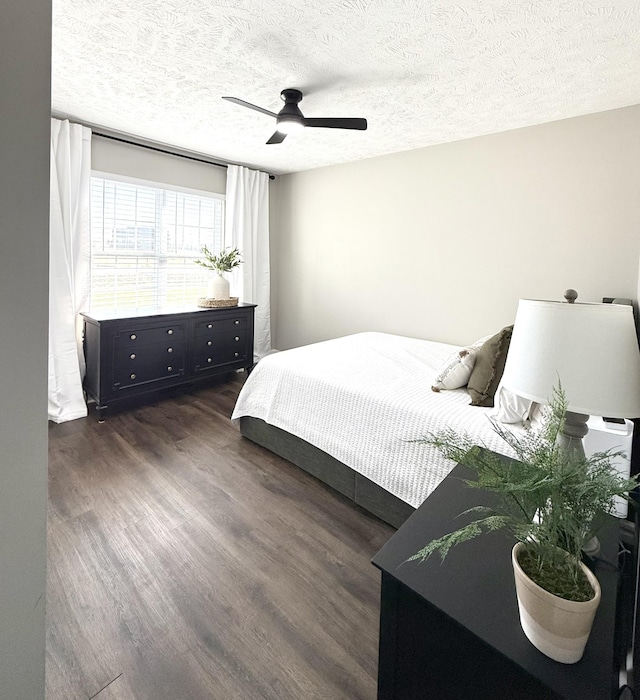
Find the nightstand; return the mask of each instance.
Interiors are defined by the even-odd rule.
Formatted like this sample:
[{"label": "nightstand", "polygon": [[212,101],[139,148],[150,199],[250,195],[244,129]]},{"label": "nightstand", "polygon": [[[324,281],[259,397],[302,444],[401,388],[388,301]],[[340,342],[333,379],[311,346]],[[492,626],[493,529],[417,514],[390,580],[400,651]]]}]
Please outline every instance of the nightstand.
[{"label": "nightstand", "polygon": [[468,487],[461,479],[472,478],[472,472],[458,465],[376,555],[372,563],[382,571],[378,692],[378,700],[558,700],[596,700],[613,698],[618,687],[614,646],[618,577],[617,571],[619,523],[613,516],[599,532],[603,557],[612,564],[598,562],[594,569],[602,587],[602,599],[583,658],[577,664],[564,665],[547,658],[527,640],[520,627],[510,554],[514,542],[506,534],[498,532],[482,536],[452,549],[443,563],[437,554],[424,563],[404,561],[431,540],[455,529],[472,519],[472,515],[456,517],[469,508],[479,505],[492,505],[493,494]]}]

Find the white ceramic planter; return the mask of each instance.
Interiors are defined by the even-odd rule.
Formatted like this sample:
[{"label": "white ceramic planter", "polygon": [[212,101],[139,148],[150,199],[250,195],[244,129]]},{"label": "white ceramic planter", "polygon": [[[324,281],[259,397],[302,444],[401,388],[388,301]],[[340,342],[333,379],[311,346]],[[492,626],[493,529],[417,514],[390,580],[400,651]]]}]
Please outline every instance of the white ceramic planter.
[{"label": "white ceramic planter", "polygon": [[219,274],[211,273],[208,284],[207,298],[212,299],[225,300],[229,300],[229,281]]},{"label": "white ceramic planter", "polygon": [[590,633],[594,617],[601,598],[601,589],[596,577],[583,563],[582,567],[596,594],[590,601],[583,602],[569,601],[550,593],[533,582],[520,567],[517,557],[524,544],[518,542],[512,550],[512,559],[521,625],[525,634],[535,647],[550,658],[565,664],[575,663],[581,659]]}]

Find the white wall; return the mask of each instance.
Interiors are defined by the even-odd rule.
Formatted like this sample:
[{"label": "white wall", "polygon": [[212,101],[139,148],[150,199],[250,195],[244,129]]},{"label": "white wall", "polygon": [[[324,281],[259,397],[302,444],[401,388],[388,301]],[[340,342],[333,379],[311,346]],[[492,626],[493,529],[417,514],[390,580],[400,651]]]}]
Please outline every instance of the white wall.
[{"label": "white wall", "polygon": [[48,0],[25,0],[3,3],[0,24],[0,154],[0,362],[0,562],[0,698],[8,700],[37,700],[44,697],[47,452],[48,232],[49,185],[51,4]]},{"label": "white wall", "polygon": [[92,169],[156,182],[222,194],[226,193],[226,168],[181,157],[158,152],[141,147],[95,136],[92,139]]},{"label": "white wall", "polygon": [[362,330],[376,330],[463,344],[494,331],[513,321],[519,297],[560,299],[568,286],[578,290],[581,301],[599,301],[602,296],[636,297],[640,240],[640,105],[604,113],[279,177],[277,215],[272,224],[273,249],[279,272],[272,278],[275,315],[274,346],[282,349]]}]

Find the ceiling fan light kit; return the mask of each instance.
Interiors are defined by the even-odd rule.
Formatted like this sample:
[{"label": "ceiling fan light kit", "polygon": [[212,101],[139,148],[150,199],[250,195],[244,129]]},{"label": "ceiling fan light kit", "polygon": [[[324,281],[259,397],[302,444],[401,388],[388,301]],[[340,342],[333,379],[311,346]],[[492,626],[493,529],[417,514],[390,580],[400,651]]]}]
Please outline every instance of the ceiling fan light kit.
[{"label": "ceiling fan light kit", "polygon": [[283,89],[280,96],[285,103],[284,107],[277,114],[247,102],[238,98],[225,96],[224,99],[275,118],[276,122],[276,131],[266,143],[271,144],[282,143],[286,135],[300,131],[305,127],[324,128],[336,128],[354,130],[367,130],[367,120],[362,118],[305,118],[298,106],[303,97],[302,91],[294,88]]},{"label": "ceiling fan light kit", "polygon": [[304,123],[298,119],[278,117],[276,124],[276,130],[286,135],[302,131],[305,127]]}]

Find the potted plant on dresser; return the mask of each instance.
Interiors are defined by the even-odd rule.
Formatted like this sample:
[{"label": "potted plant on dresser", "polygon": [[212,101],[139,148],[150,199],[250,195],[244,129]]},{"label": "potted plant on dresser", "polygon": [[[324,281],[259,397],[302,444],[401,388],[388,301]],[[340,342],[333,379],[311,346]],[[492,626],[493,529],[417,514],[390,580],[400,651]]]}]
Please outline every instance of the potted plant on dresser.
[{"label": "potted plant on dresser", "polygon": [[224,275],[240,265],[242,263],[241,254],[238,248],[230,249],[226,248],[218,254],[213,254],[205,244],[201,250],[204,260],[196,260],[195,263],[212,271],[209,279],[206,299],[211,300],[226,301],[230,299],[229,292],[229,282]]},{"label": "potted plant on dresser", "polygon": [[437,551],[443,559],[452,547],[486,532],[505,529],[517,540],[511,552],[521,625],[526,636],[546,656],[563,663],[575,663],[582,657],[600,599],[600,586],[595,576],[583,562],[583,550],[606,515],[613,512],[615,496],[626,497],[637,485],[637,480],[620,477],[610,462],[621,453],[613,452],[597,453],[588,458],[559,446],[557,438],[563,427],[567,405],[563,391],[559,388],[555,392],[539,431],[528,429],[515,433],[492,419],[493,428],[510,447],[516,458],[509,459],[474,445],[468,437],[446,430],[415,441],[434,447],[447,457],[472,469],[478,480],[466,482],[470,487],[485,489],[496,494],[496,508],[478,507],[470,510],[480,516],[469,524],[430,542],[408,560],[424,561]]}]

